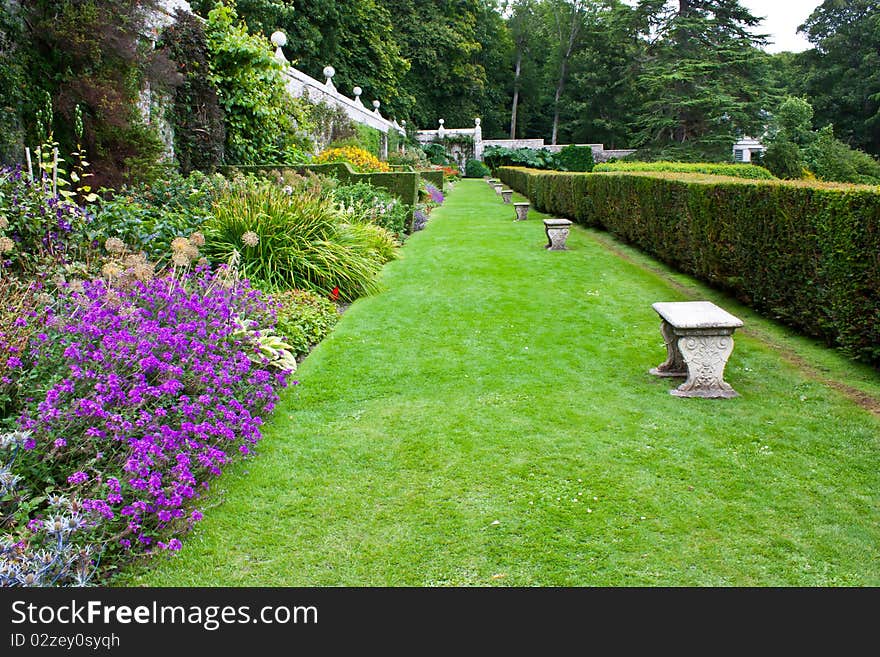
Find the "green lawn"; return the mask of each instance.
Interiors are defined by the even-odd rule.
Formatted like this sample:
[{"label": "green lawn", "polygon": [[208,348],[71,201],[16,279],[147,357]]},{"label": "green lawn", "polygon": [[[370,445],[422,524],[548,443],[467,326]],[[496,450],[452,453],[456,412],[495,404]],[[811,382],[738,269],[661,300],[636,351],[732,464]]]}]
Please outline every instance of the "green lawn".
[{"label": "green lawn", "polygon": [[[125,574],[115,583],[128,586],[634,586],[880,586],[880,420],[841,392],[880,400],[880,375],[786,330],[595,231],[573,229],[567,252],[547,252],[539,214],[515,224],[512,211],[483,181],[462,181],[383,273],[383,293],[353,303],[334,332],[302,363],[298,380],[267,425],[259,456],[230,470],[207,499],[206,517],[178,554]],[[652,377],[647,371],[666,358],[653,301],[711,298],[744,319],[725,377],[742,396],[732,400],[679,399],[667,393],[678,381]]]}]

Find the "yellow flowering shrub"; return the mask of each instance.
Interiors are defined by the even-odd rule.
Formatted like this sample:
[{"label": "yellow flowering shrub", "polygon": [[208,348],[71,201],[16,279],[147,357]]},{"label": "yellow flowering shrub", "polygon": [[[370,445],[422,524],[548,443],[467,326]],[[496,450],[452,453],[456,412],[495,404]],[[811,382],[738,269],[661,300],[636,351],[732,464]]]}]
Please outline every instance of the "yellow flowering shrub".
[{"label": "yellow flowering shrub", "polygon": [[363,149],[351,146],[327,149],[317,156],[313,161],[319,164],[339,162],[347,162],[357,171],[362,173],[387,172],[391,170],[388,164],[380,160],[371,153]]}]

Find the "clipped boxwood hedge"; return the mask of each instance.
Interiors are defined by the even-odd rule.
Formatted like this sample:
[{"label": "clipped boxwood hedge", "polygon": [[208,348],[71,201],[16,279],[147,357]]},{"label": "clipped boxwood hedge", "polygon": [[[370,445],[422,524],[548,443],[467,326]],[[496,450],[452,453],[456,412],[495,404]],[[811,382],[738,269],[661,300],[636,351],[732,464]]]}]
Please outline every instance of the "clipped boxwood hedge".
[{"label": "clipped boxwood hedge", "polygon": [[589,174],[550,172],[517,168],[500,168],[496,173],[507,185],[528,196],[537,210],[605,229],[680,270],[729,291],[760,312],[780,320],[876,366],[880,364],[880,187],[764,181],[682,174],[623,173]]},{"label": "clipped boxwood hedge", "polygon": [[425,181],[443,192],[444,186],[444,174],[442,170],[420,170],[418,173]]},{"label": "clipped boxwood hedge", "polygon": [[635,171],[658,172],[697,173],[735,177],[739,178],[771,180],[776,178],[770,171],[763,167],[751,164],[686,163],[662,161],[654,162],[625,162],[618,162],[598,164],[593,168],[593,172],[631,172]]}]

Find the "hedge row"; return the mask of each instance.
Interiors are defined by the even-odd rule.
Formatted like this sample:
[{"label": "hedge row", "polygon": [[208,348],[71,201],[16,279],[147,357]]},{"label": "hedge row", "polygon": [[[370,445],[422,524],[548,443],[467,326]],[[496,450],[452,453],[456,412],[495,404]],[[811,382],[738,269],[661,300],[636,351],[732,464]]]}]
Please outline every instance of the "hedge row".
[{"label": "hedge row", "polygon": [[266,171],[291,169],[300,174],[311,171],[317,174],[331,175],[341,181],[354,183],[365,182],[385,189],[408,205],[415,205],[418,201],[419,179],[419,173],[399,171],[372,173],[362,173],[356,172],[345,162],[310,165],[278,165],[230,166],[221,169],[221,173],[228,173],[234,170],[245,172],[262,172]]},{"label": "hedge row", "polygon": [[423,180],[440,190],[443,191],[444,187],[444,174],[442,170],[419,170],[419,174]]},{"label": "hedge row", "polygon": [[757,165],[747,164],[690,163],[661,161],[653,162],[624,162],[618,162],[598,164],[593,168],[593,172],[631,172],[635,171],[658,172],[697,173],[726,176],[749,179],[771,180],[776,178],[768,169]]},{"label": "hedge row", "polygon": [[585,174],[549,172],[516,168],[500,168],[497,173],[506,184],[527,196],[538,211],[573,219],[583,225],[600,227],[688,274],[734,293],[738,298],[760,312],[780,320],[876,366],[880,364],[880,188],[862,186],[793,184],[781,181],[753,181],[682,174]]}]

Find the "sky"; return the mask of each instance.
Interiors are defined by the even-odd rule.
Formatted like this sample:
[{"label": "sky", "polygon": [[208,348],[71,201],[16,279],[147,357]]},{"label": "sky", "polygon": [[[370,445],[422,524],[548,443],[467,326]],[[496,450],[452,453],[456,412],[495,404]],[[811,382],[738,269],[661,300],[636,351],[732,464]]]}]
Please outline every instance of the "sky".
[{"label": "sky", "polygon": [[[748,9],[757,17],[765,19],[760,26],[758,33],[768,34],[768,43],[764,50],[773,53],[785,51],[799,52],[813,47],[803,36],[797,33],[797,29],[813,11],[817,7],[822,4],[822,0],[740,0],[741,4]],[[638,0],[624,0],[627,4],[635,5]]]},{"label": "sky", "polygon": [[760,26],[760,32],[770,35],[765,49],[769,52],[774,53],[784,51],[798,52],[811,48],[811,44],[801,35],[796,32],[799,25],[821,4],[821,0],[740,0],[741,4],[750,10],[753,15],[766,18]]}]

